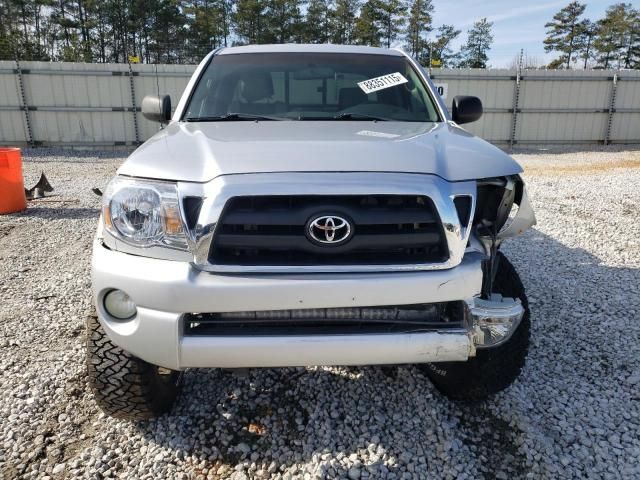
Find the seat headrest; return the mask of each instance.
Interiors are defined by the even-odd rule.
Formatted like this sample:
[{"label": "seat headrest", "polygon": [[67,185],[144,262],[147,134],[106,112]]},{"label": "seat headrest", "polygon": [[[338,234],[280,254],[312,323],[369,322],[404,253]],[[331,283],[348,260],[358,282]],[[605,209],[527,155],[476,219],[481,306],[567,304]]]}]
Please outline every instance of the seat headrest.
[{"label": "seat headrest", "polygon": [[269,72],[259,71],[248,72],[248,75],[242,79],[242,97],[248,102],[254,102],[262,99],[271,97],[274,93],[272,78]]},{"label": "seat headrest", "polygon": [[367,102],[367,97],[365,93],[358,87],[349,87],[347,88],[341,88],[339,91],[339,105],[340,111],[350,107]]}]

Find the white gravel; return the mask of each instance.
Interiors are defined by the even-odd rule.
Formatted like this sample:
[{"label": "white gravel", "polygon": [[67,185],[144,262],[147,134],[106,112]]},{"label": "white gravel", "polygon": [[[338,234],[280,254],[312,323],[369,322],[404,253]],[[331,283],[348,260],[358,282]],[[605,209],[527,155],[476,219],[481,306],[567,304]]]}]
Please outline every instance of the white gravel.
[{"label": "white gravel", "polygon": [[540,224],[505,247],[527,287],[532,309],[533,341],[526,369],[513,387],[478,407],[448,402],[416,368],[325,368],[253,370],[244,376],[216,370],[188,370],[183,390],[172,415],[138,425],[107,418],[99,412],[85,384],[83,322],[90,305],[90,248],[100,201],[89,189],[104,186],[122,160],[123,154],[65,153],[47,150],[26,153],[24,171],[30,186],[44,169],[59,198],[80,203],[32,203],[26,213],[0,216],[0,478],[121,478],[125,479],[288,478],[640,478],[640,152],[615,147],[586,152],[555,148],[550,151],[528,150],[515,155],[528,169],[525,175]]}]

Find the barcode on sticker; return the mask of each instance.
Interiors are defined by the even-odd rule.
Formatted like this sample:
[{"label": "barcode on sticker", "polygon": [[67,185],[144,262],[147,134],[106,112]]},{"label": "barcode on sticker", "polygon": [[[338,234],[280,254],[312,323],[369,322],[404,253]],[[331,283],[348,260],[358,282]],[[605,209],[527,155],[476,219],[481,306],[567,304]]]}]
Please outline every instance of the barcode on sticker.
[{"label": "barcode on sticker", "polygon": [[409,82],[400,72],[393,73],[370,79],[362,81],[357,83],[363,92],[367,94]]}]

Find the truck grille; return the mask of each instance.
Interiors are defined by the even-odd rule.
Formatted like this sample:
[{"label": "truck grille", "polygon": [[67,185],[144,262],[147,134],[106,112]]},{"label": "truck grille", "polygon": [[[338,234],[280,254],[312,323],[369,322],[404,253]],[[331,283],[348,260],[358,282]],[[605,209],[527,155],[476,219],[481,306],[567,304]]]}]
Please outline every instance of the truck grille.
[{"label": "truck grille", "polygon": [[[218,223],[209,256],[211,264],[252,266],[367,265],[395,265],[445,262],[448,258],[448,251],[443,228],[432,200],[426,196],[405,195],[327,196],[298,195],[294,196],[270,196],[236,197],[229,200]],[[313,243],[305,232],[307,223],[317,215],[337,215],[352,220],[353,233],[349,240],[338,246],[330,246]]]},{"label": "truck grille", "polygon": [[197,336],[276,335],[280,336],[293,335],[361,334],[376,333],[401,333],[420,332],[464,328],[464,309],[463,302],[443,302],[445,303],[372,307],[337,308],[213,313],[196,313],[184,315],[184,335]]}]

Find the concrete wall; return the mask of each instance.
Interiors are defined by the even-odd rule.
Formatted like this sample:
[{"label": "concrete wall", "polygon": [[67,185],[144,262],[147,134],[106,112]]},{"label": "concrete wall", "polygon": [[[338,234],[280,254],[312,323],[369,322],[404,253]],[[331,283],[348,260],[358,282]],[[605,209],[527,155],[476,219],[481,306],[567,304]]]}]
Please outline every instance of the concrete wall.
[{"label": "concrete wall", "polygon": [[[87,146],[136,145],[150,137],[158,129],[158,125],[145,119],[139,112],[140,102],[145,94],[170,93],[174,107],[195,67],[191,65],[141,65],[23,62],[0,61],[0,145],[54,145]],[[480,96],[486,112],[481,120],[465,127],[474,133],[496,144],[566,143],[640,143],[640,71],[524,71],[520,76],[514,70],[437,70],[432,71],[433,82],[445,87],[447,105],[455,95],[465,94]]]}]

